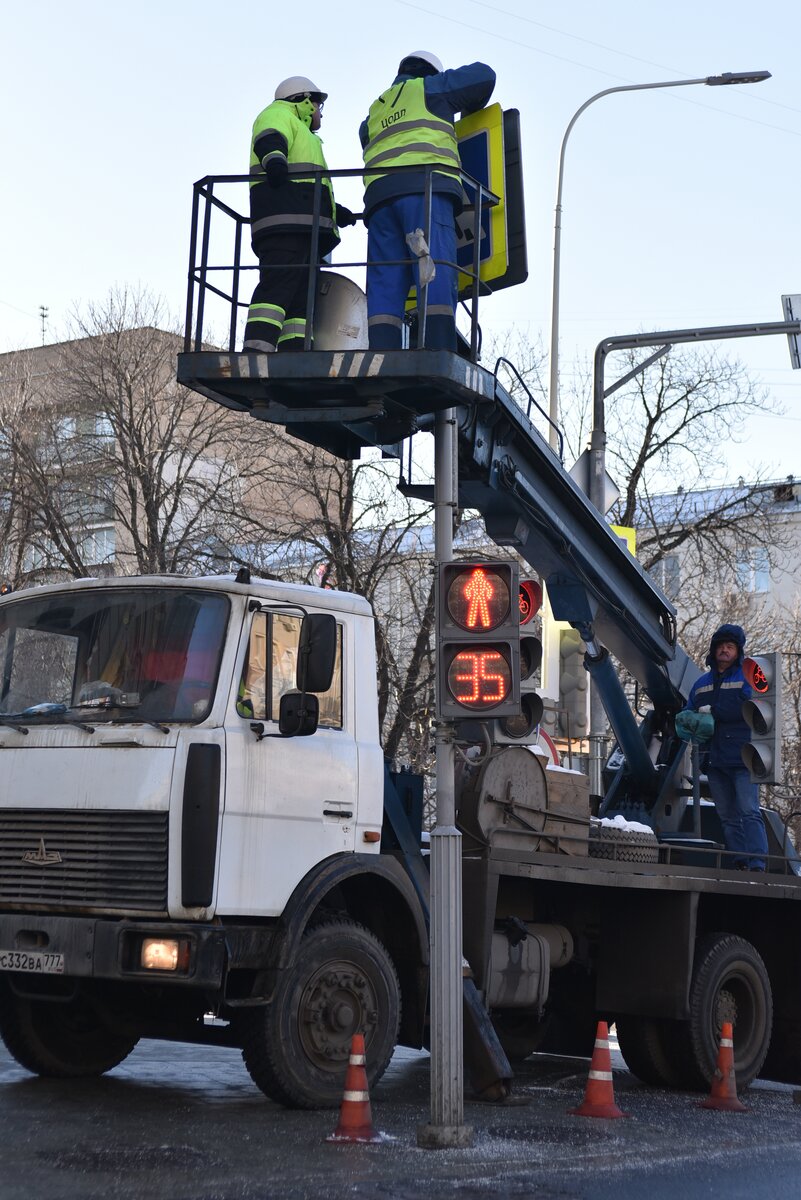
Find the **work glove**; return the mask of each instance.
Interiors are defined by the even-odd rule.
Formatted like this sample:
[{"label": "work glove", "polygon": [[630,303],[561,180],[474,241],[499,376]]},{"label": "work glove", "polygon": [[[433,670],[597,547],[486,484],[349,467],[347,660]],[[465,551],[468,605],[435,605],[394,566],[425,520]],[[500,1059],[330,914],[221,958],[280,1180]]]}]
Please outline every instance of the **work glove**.
[{"label": "work glove", "polygon": [[341,228],[356,224],[359,219],[359,215],[355,214],[345,206],[340,204],[336,204],[336,225]]},{"label": "work glove", "polygon": [[265,168],[265,172],[268,185],[273,188],[279,188],[286,184],[288,177],[288,164],[286,159],[281,157],[270,158]]},{"label": "work glove", "polygon": [[681,739],[689,742],[702,743],[708,742],[714,734],[714,718],[711,713],[696,712],[692,710],[686,709],[678,713],[675,718],[675,729],[677,734]]}]

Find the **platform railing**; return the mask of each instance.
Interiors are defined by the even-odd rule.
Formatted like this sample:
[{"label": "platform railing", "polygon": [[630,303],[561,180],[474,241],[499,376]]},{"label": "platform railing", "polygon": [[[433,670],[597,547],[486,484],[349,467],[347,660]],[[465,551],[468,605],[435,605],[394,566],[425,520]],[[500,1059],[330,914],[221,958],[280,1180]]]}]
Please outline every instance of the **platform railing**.
[{"label": "platform railing", "polygon": [[[215,194],[215,188],[230,185],[247,186],[253,182],[253,175],[208,175],[194,183],[184,339],[184,350],[188,353],[203,350],[207,299],[211,294],[229,304],[228,352],[235,352],[239,311],[248,309],[250,298],[240,298],[242,274],[259,270],[258,262],[242,263],[244,230],[250,225],[249,212],[241,212]],[[480,181],[461,170],[460,177],[469,199],[463,211],[473,214],[472,262],[469,267],[462,263],[432,258],[435,265],[450,267],[470,281],[468,293],[460,297],[463,303],[469,302],[470,327],[469,354],[471,361],[477,361],[480,345],[479,294],[491,294],[491,286],[480,279],[482,215],[500,200]],[[286,268],[308,273],[306,350],[311,350],[317,280],[321,269],[328,268],[340,270],[373,266],[367,259],[332,263],[319,261],[320,225],[324,179],[363,178],[364,167],[351,169],[304,168],[304,175],[314,175],[313,219],[310,234],[310,261],[309,265],[285,264]],[[382,168],[381,174],[425,173],[425,241],[430,246],[434,174],[443,172],[439,164]],[[233,223],[233,249],[231,262],[210,262],[213,219],[216,215]],[[414,320],[414,340],[417,348],[424,348],[427,311],[427,286],[419,288],[417,307],[409,316],[409,324]],[[409,265],[409,259],[382,261],[382,265]],[[231,278],[230,291],[226,291],[218,281],[226,275]]]}]

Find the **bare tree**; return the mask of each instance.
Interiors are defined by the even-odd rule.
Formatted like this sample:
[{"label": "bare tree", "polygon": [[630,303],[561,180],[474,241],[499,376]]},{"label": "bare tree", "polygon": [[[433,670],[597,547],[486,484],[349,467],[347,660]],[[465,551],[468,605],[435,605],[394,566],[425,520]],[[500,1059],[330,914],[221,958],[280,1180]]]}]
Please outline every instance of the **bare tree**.
[{"label": "bare tree", "polygon": [[21,357],[0,356],[0,470],[2,481],[0,488],[0,574],[4,583],[18,588],[25,577],[26,563],[32,544],[31,510],[27,503],[22,484],[25,472],[15,432],[23,418],[27,398],[31,391],[30,364]]},{"label": "bare tree", "polygon": [[273,529],[264,528],[264,541],[253,549],[249,563],[262,573],[275,574],[324,587],[334,587],[363,595],[372,605],[375,618],[378,712],[384,750],[387,758],[401,757],[417,769],[426,770],[430,764],[430,733],[433,716],[433,633],[434,615],[431,526],[427,507],[400,495],[395,487],[394,469],[373,456],[357,462],[334,460],[319,450],[296,441],[282,461],[273,465],[276,494],[295,497],[295,513],[276,506]]},{"label": "bare tree", "polygon": [[[120,573],[191,572],[228,565],[240,547],[262,536],[262,516],[273,509],[272,465],[289,440],[271,428],[229,412],[176,384],[174,361],[181,339],[159,326],[168,323],[161,302],[142,291],[112,291],[104,302],[73,313],[70,341],[26,353],[18,360],[22,378],[15,390],[12,417],[5,426],[6,444],[16,466],[14,488],[18,519],[26,518],[29,572],[83,575],[104,562]],[[113,529],[114,545],[98,545],[98,529]]]}]

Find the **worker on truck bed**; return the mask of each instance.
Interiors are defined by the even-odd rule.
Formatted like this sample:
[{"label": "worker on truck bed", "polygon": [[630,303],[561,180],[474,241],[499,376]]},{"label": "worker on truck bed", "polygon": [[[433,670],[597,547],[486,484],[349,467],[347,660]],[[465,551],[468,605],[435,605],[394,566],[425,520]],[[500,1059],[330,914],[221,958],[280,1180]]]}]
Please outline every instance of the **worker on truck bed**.
[{"label": "worker on truck bed", "polygon": [[[711,733],[707,774],[711,794],[723,827],[726,848],[734,854],[734,867],[764,872],[767,839],[759,804],[758,784],[752,782],[741,755],[742,748],[749,740],[751,732],[742,714],[743,702],[751,696],[752,690],[743,673],[743,661],[746,636],[740,625],[723,624],[713,633],[706,662],[711,668],[696,681],[691,690],[687,707],[676,716],[676,728],[680,736],[702,740]],[[709,730],[698,729],[697,714],[708,716]]]},{"label": "worker on truck bed", "polygon": [[[421,287],[420,260],[435,271],[428,282],[425,347],[452,350],[456,349],[455,310],[457,299],[457,270],[448,264],[456,263],[456,217],[461,210],[464,196],[460,175],[460,157],[454,125],[456,113],[468,114],[484,107],[492,94],[496,75],[488,65],[479,62],[446,71],[438,58],[428,51],[416,51],[402,58],[395,81],[374,101],[359,131],[365,166],[365,222],[368,226],[367,298],[369,347],[381,350],[401,349],[405,305],[411,286]],[[427,251],[420,238],[427,225],[424,165],[434,163],[431,223]],[[382,173],[387,167],[420,166],[420,171]]]},{"label": "worker on truck bed", "polygon": [[[309,173],[309,168],[327,168],[319,135],[325,94],[307,77],[293,76],[277,85],[274,101],[257,116],[251,138],[250,175],[251,242],[260,266],[259,281],[250,304],[243,348],[247,351],[303,350],[307,323],[308,268],[310,261],[316,175]],[[323,174],[319,223],[318,260],[328,254],[340,241],[338,226],[354,224],[357,218],[345,207],[336,204],[330,178]]]}]

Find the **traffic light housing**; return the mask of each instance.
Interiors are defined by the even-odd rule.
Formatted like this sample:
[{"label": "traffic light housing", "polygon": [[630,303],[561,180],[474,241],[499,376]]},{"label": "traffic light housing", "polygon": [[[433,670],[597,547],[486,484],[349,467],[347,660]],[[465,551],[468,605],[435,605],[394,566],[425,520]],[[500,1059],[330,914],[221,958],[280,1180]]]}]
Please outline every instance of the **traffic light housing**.
[{"label": "traffic light housing", "polygon": [[541,639],[526,628],[540,609],[542,601],[542,588],[537,580],[520,580],[519,592],[520,650],[520,707],[517,713],[494,720],[491,740],[495,745],[530,744],[537,741],[544,708],[542,699],[537,692],[539,670],[542,662],[543,648]]},{"label": "traffic light housing", "polygon": [[781,776],[781,709],[782,699],[781,656],[775,652],[759,656],[745,657],[743,664],[743,672],[752,689],[752,696],[742,704],[742,715],[751,729],[751,738],[742,748],[742,758],[753,782],[762,783],[778,783]]},{"label": "traffic light housing", "polygon": [[560,630],[559,649],[559,689],[558,726],[560,735],[572,739],[585,737],[589,731],[588,700],[589,677],[584,665],[585,645],[577,631],[570,628]]},{"label": "traffic light housing", "polygon": [[520,709],[520,642],[518,565],[513,562],[485,561],[441,563],[438,568],[437,589],[437,716],[439,720],[482,719],[518,714]]}]

